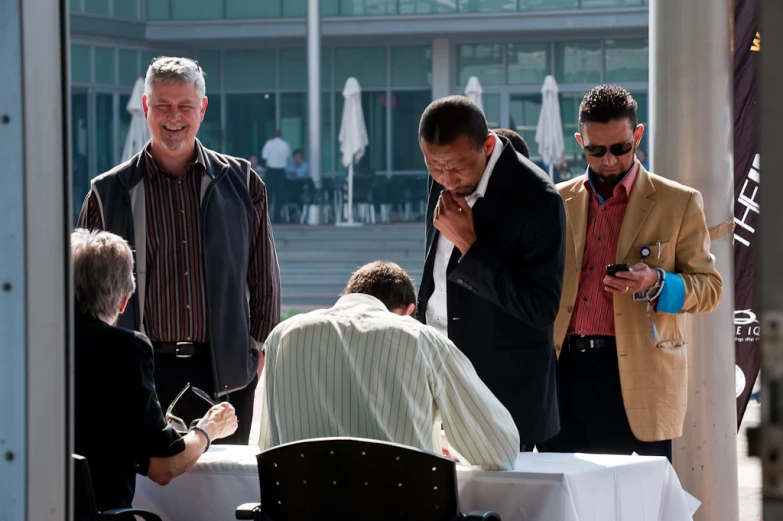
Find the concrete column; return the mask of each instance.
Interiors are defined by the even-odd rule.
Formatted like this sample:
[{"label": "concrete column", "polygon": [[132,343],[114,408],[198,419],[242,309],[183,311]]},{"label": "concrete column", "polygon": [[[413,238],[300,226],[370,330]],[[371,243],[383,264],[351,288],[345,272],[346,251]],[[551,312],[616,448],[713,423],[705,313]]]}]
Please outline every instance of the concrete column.
[{"label": "concrete column", "polygon": [[[651,0],[650,5],[650,131],[653,171],[699,190],[703,196],[707,223],[711,227],[733,220],[733,127],[731,89],[733,81],[732,55],[730,47],[731,15],[730,0]],[[703,502],[695,520],[737,521],[738,517],[738,502],[733,312],[733,256],[732,233],[713,241],[711,250],[717,259],[717,267],[724,280],[722,303],[713,313],[688,318],[687,348],[689,379],[688,409],[682,438],[674,441],[674,466],[685,489]]]},{"label": "concrete column", "polygon": [[432,74],[432,92],[433,100],[450,95],[451,93],[451,87],[454,82],[452,67],[451,41],[447,38],[435,38],[432,42],[432,65],[433,69]]},{"label": "concrete column", "polygon": [[321,185],[321,80],[320,76],[321,50],[320,0],[307,0],[307,46],[308,96],[308,137],[309,147],[307,160],[309,164],[310,174],[317,187]]}]

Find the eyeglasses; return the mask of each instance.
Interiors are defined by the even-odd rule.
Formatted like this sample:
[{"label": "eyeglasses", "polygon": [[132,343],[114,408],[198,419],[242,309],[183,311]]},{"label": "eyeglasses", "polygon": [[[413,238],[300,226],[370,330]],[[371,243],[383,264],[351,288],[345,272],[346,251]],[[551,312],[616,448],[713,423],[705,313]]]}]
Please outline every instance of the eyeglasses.
[{"label": "eyeglasses", "polygon": [[201,418],[194,419],[189,425],[182,419],[173,414],[173,410],[176,404],[183,395],[190,389],[198,396],[212,406],[217,405],[217,404],[207,393],[200,389],[195,387],[191,387],[189,382],[185,387],[181,390],[172,402],[168,407],[165,416],[166,422],[177,432],[181,434],[187,434],[190,428],[197,425],[200,422]]},{"label": "eyeglasses", "polygon": [[614,144],[608,147],[604,146],[591,146],[593,145],[584,146],[583,149],[587,154],[593,157],[602,157],[609,151],[614,156],[618,157],[626,155],[634,148],[634,142],[626,142],[624,143],[620,143]]}]

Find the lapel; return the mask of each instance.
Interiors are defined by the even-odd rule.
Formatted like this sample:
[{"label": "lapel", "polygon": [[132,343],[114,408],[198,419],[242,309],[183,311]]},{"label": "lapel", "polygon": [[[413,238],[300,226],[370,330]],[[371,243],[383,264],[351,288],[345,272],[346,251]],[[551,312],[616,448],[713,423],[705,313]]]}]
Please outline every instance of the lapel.
[{"label": "lapel", "polygon": [[565,210],[567,215],[566,219],[570,226],[573,239],[574,255],[576,266],[581,269],[583,259],[586,237],[586,233],[590,192],[585,187],[586,175],[581,177],[571,189],[570,196],[564,201],[565,205]]},{"label": "lapel", "polygon": [[645,222],[655,203],[650,197],[655,192],[655,188],[648,174],[644,168],[640,166],[634,185],[631,192],[621,228],[618,243],[616,255],[616,263],[622,263]]}]

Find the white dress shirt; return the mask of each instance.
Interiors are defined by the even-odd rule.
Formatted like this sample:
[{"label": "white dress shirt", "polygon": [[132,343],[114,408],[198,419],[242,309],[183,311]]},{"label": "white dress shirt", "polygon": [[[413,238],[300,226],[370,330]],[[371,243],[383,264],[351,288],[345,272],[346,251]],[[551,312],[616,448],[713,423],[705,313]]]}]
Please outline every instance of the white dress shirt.
[{"label": "white dress shirt", "polygon": [[289,144],[280,137],[276,137],[267,141],[264,146],[261,155],[264,160],[265,160],[267,168],[282,169],[286,168],[291,157],[291,152]]},{"label": "white dress shirt", "polygon": [[[447,285],[447,268],[455,245],[442,234],[439,234],[434,253],[435,257],[433,269],[434,290],[428,301],[425,317],[427,324],[435,328],[442,334],[448,336]],[[493,133],[495,137],[495,145],[475,192],[465,198],[468,204],[472,208],[479,198],[483,197],[493,170],[504,148],[503,142]]]},{"label": "white dress shirt", "polygon": [[447,338],[411,317],[403,317],[389,312],[381,301],[369,295],[350,294],[344,296],[331,308],[292,317],[277,326],[264,343],[265,365],[259,384],[262,390],[259,446],[261,450],[282,444],[310,438],[348,436],[374,439],[402,444],[441,454],[440,422],[451,447],[464,463],[487,469],[512,469],[519,449],[519,435],[511,415],[480,379],[470,361]]}]

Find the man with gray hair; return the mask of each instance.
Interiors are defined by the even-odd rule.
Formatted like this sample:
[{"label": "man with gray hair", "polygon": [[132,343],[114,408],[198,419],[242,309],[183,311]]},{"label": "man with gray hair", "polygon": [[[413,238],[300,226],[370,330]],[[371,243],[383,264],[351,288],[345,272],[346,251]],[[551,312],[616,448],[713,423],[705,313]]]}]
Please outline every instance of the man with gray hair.
[{"label": "man with gray hair", "polygon": [[[110,231],[127,240],[135,252],[135,273],[139,286],[119,319],[119,326],[144,332],[153,343],[156,364],[155,379],[157,391],[164,404],[173,400],[188,382],[207,391],[215,398],[229,396],[239,418],[239,430],[226,443],[247,443],[251,423],[254,393],[260,370],[259,346],[280,319],[280,276],[267,208],[267,188],[246,160],[205,149],[196,136],[208,105],[203,71],[196,61],[185,58],[163,57],[154,59],[147,70],[142,106],[153,138],[134,158],[93,179],[78,221],[80,227]],[[202,416],[207,404],[187,393],[178,404],[187,421]]]},{"label": "man with gray hair", "polygon": [[75,301],[75,452],[87,458],[99,511],[131,507],[135,486],[135,473],[140,473],[162,485],[191,467],[208,447],[211,441],[232,434],[237,426],[234,408],[225,402],[213,406],[196,425],[182,437],[167,423],[157,397],[153,381],[153,352],[149,341],[143,334],[111,325],[123,311],[135,289],[132,252],[126,242],[114,234],[77,229],[71,236]]}]

